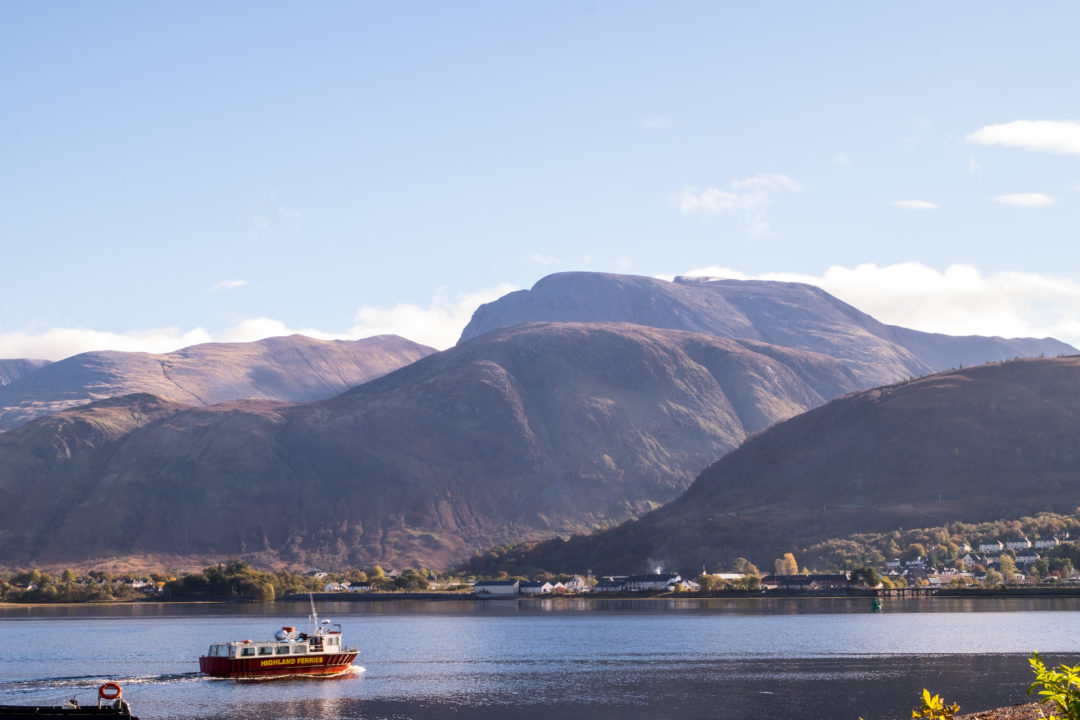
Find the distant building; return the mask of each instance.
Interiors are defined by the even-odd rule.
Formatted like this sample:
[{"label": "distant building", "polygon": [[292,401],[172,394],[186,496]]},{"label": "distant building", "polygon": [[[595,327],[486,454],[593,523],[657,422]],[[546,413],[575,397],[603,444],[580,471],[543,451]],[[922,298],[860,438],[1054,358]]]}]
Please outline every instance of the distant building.
[{"label": "distant building", "polygon": [[838,588],[847,588],[850,584],[850,576],[846,573],[832,574],[780,575],[766,575],[761,582],[762,587],[777,589],[791,589],[814,590]]},{"label": "distant building", "polygon": [[587,581],[580,575],[574,575],[564,585],[567,592],[587,592],[589,588]]},{"label": "distant building", "polygon": [[473,593],[477,595],[497,595],[508,596],[517,595],[519,590],[519,581],[515,580],[499,580],[497,581],[477,581],[473,587]]},{"label": "distant building", "polygon": [[655,574],[635,575],[627,577],[624,582],[624,590],[632,592],[641,592],[655,590],[665,590],[682,581],[682,577],[674,573],[653,573]]},{"label": "distant building", "polygon": [[518,584],[518,592],[523,595],[527,595],[548,594],[552,592],[553,588],[551,582],[542,581],[525,581]]},{"label": "distant building", "polygon": [[591,591],[595,593],[613,593],[623,591],[626,578],[625,576],[614,576],[610,577],[603,577]]},{"label": "distant building", "polygon": [[981,553],[989,553],[996,554],[1001,552],[1005,549],[1003,543],[999,541],[994,541],[986,543],[980,543],[978,550]]}]

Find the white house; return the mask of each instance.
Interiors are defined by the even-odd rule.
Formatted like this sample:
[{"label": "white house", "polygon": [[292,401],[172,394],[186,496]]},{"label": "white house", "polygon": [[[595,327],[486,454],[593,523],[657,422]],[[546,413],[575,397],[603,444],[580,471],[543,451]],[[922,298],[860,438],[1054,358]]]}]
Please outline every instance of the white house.
[{"label": "white house", "polygon": [[589,588],[587,581],[579,575],[575,575],[566,581],[564,587],[569,592],[587,592]]},{"label": "white house", "polygon": [[654,574],[628,576],[624,582],[623,590],[635,592],[640,592],[654,590],[664,590],[682,581],[682,577],[677,574],[671,573],[656,573]]},{"label": "white house", "polygon": [[1005,542],[1006,549],[1017,550],[1028,549],[1032,547],[1032,543],[1025,537],[1022,537],[1010,540]]},{"label": "white house", "polygon": [[477,595],[489,595],[510,596],[517,595],[519,590],[519,581],[515,580],[498,580],[496,581],[477,581],[473,586],[473,593]]},{"label": "white house", "polygon": [[1032,543],[1032,547],[1038,549],[1042,549],[1055,547],[1061,542],[1056,538],[1045,538],[1043,539],[1037,539]]},{"label": "white house", "polygon": [[1040,556],[1032,551],[1028,551],[1023,553],[1018,553],[1015,559],[1015,563],[1019,566],[1030,566],[1037,562],[1040,558]]},{"label": "white house", "polygon": [[1001,553],[1004,549],[1004,545],[999,541],[993,541],[988,543],[981,543],[979,546],[979,553]]},{"label": "white house", "polygon": [[332,582],[324,585],[324,592],[340,592],[346,589],[344,586],[336,582]]},{"label": "white house", "polygon": [[550,582],[542,581],[526,581],[519,583],[518,592],[523,595],[550,594],[554,588]]}]

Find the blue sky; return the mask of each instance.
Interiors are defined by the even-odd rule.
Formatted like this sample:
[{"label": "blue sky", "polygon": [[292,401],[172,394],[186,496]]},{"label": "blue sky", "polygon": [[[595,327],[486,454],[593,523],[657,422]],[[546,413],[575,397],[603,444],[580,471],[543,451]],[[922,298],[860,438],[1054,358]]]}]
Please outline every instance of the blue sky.
[{"label": "blue sky", "polygon": [[885,321],[958,334],[1049,335],[1080,344],[1080,96],[1074,91],[1080,6],[1063,3],[638,3],[628,2],[470,3],[65,3],[11,1],[0,6],[0,275],[3,279],[0,357],[61,357],[87,349],[170,350],[197,342],[243,340],[297,331],[321,337],[356,337],[390,331],[443,348],[453,342],[475,305],[564,269],[669,276],[692,273],[811,281]]}]

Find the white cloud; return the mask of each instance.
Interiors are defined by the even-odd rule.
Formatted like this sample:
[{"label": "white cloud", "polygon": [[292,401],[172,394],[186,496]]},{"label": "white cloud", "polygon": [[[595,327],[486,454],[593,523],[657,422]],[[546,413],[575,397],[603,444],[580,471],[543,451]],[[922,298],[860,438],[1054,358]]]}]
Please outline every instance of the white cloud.
[{"label": "white cloud", "polygon": [[551,265],[558,264],[560,261],[556,258],[552,256],[547,256],[536,252],[532,252],[528,255],[531,263],[543,265]]},{"label": "white cloud", "polygon": [[166,328],[120,333],[81,328],[51,328],[40,332],[22,331],[0,334],[0,358],[28,358],[58,360],[88,351],[113,350],[131,352],[166,353],[193,345],[211,342],[251,342],[265,338],[298,334],[325,340],[353,340],[384,334],[395,334],[442,350],[454,345],[477,307],[483,303],[490,302],[517,288],[508,284],[492,288],[458,295],[451,299],[444,290],[438,290],[428,306],[401,304],[387,308],[366,305],[356,310],[356,324],[344,332],[328,332],[312,328],[291,328],[281,321],[267,317],[248,318],[220,332],[211,333],[200,327],[188,331]]},{"label": "white cloud", "polygon": [[997,196],[993,198],[994,202],[1001,204],[1024,207],[1039,207],[1049,205],[1053,203],[1053,199],[1043,193],[1017,193]]},{"label": "white cloud", "polygon": [[134,352],[164,353],[188,346],[213,341],[212,335],[200,327],[184,332],[174,328],[169,328],[119,333],[81,328],[51,328],[41,332],[16,332],[0,334],[0,358],[35,358],[51,360],[58,360],[88,351],[116,350]]},{"label": "white cloud", "polygon": [[400,335],[414,341],[440,349],[448,348],[456,343],[462,331],[479,305],[492,301],[518,288],[508,285],[501,286],[475,292],[458,294],[454,299],[448,298],[444,290],[438,291],[427,307],[411,304],[399,304],[392,307],[363,306],[356,311],[356,324],[348,331],[351,337],[365,337],[389,333]]},{"label": "white cloud", "polygon": [[851,162],[849,156],[844,152],[838,152],[832,156],[831,161],[832,165],[846,168],[851,167]]},{"label": "white cloud", "polygon": [[756,235],[770,234],[771,230],[764,218],[764,208],[770,204],[774,196],[782,192],[800,192],[802,188],[797,181],[781,173],[767,173],[729,182],[726,190],[714,187],[701,188],[694,186],[684,187],[677,200],[677,205],[683,213],[735,213],[740,214],[748,231]]},{"label": "white cloud", "polygon": [[881,267],[867,263],[853,268],[832,266],[821,275],[778,273],[750,276],[723,267],[711,267],[690,271],[687,275],[802,282],[817,286],[883,322],[920,330],[955,335],[978,335],[1012,337],[1054,337],[1080,348],[1080,284],[1074,280],[1030,273],[1002,272],[985,275],[971,265],[955,264],[942,271],[913,262]]},{"label": "white cloud", "polygon": [[920,200],[894,200],[891,204],[895,206],[911,209],[922,210],[936,209],[941,207],[936,203]]},{"label": "white cloud", "polygon": [[999,145],[1060,154],[1080,154],[1080,123],[1074,122],[1046,121],[1028,121],[1024,120],[985,126],[968,135],[967,139],[971,142],[984,145]]},{"label": "white cloud", "polygon": [[245,280],[237,279],[235,280],[224,280],[217,283],[211,288],[211,292],[225,291],[247,286],[249,283]]}]

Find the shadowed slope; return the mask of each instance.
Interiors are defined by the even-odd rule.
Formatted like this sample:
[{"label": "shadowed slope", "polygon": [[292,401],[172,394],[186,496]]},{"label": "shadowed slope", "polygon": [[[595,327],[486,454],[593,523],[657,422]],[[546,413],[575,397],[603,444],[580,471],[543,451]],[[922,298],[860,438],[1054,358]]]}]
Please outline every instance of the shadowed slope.
[{"label": "shadowed slope", "polygon": [[557,569],[603,568],[609,572],[638,572],[658,560],[685,570],[716,565],[743,555],[768,568],[778,555],[826,538],[907,527],[924,527],[952,521],[976,522],[1031,515],[1041,511],[1073,511],[1080,501],[1080,357],[1019,361],[955,371],[843,397],[757,434],[705,471],[680,498],[635,522],[595,536],[543,544],[516,558],[523,566]]},{"label": "shadowed slope", "polygon": [[24,359],[0,359],[0,387],[7,385],[23,376],[31,373],[50,363],[46,360]]},{"label": "shadowed slope", "polygon": [[[291,560],[445,566],[489,545],[562,532],[584,531],[629,518],[677,495],[705,465],[737,445],[748,434],[855,387],[851,374],[834,359],[759,343],[629,325],[536,324],[499,331],[427,358],[335,398],[300,406],[252,400],[186,410],[134,428],[104,453],[90,446],[71,454],[86,470],[83,498],[63,508],[64,518],[48,538],[30,533],[15,518],[2,557],[41,560],[145,554],[256,554]],[[11,431],[0,449],[0,468],[26,461],[31,432],[47,436],[67,413]],[[56,461],[42,468],[35,483],[63,486],[72,479]],[[41,497],[44,507],[25,508],[24,517],[60,512]]]}]

